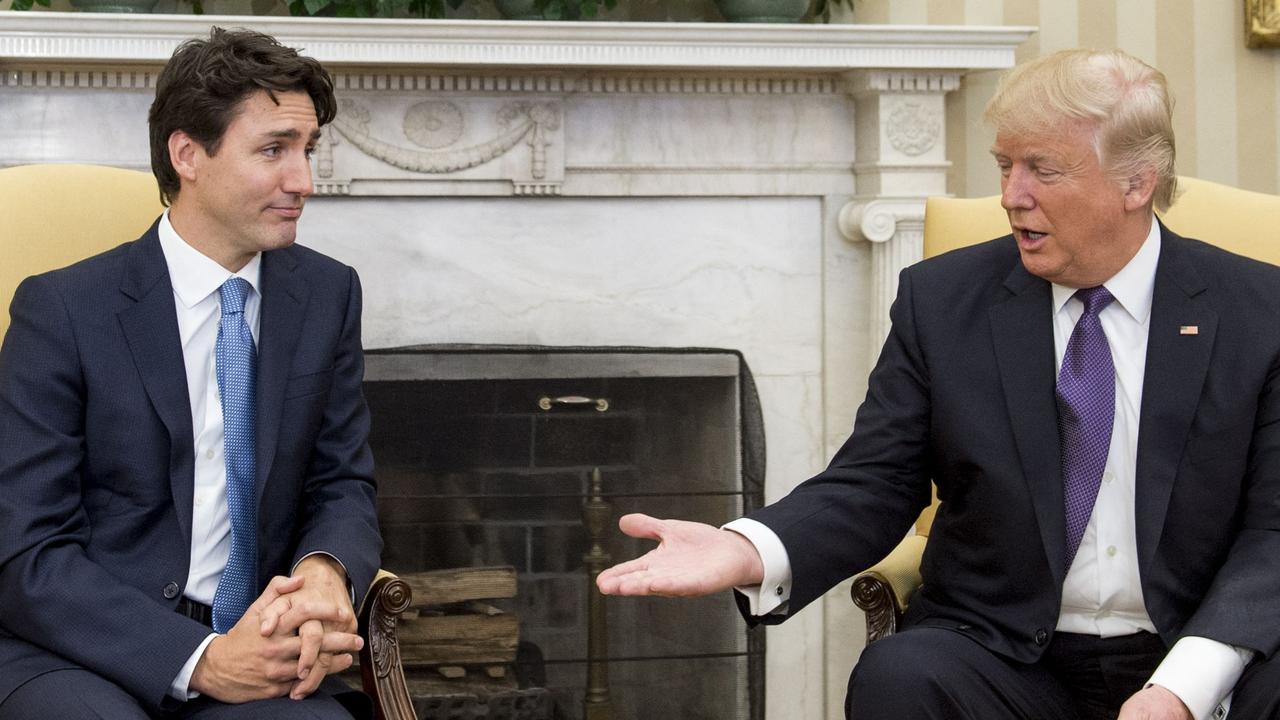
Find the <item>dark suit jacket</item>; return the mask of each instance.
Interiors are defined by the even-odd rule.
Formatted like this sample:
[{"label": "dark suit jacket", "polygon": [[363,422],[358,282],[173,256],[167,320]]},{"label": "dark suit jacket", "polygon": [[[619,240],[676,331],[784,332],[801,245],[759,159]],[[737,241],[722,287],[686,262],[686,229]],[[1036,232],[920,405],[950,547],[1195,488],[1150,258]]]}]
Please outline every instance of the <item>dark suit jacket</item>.
[{"label": "dark suit jacket", "polygon": [[[153,707],[161,704],[173,679],[210,629],[174,612],[188,573],[193,494],[193,426],[172,288],[154,224],[141,239],[66,268],[25,280],[16,291],[11,309],[12,323],[0,352],[0,701],[29,678],[56,668],[82,666],[110,679]],[[295,246],[262,255],[259,354],[257,472],[260,588],[309,552],[326,551],[344,563],[359,597],[369,585],[378,567],[381,544],[376,524],[372,459],[367,444],[369,416],[361,391],[360,287],[354,270],[312,251]]]},{"label": "dark suit jacket", "polygon": [[[1029,663],[1039,658],[1057,623],[1065,568],[1065,526],[1054,391],[1055,373],[1051,285],[1024,270],[1013,238],[1007,237],[924,261],[904,271],[891,315],[893,324],[851,436],[827,469],[776,504],[751,515],[775,530],[788,550],[795,578],[788,611],[793,614],[840,581],[878,561],[897,543],[929,499],[932,479],[942,500],[922,562],[923,587],[912,600],[906,623],[946,627],[970,635],[997,653]],[[1162,229],[1162,246],[1155,282],[1137,448],[1136,539],[1145,604],[1153,623],[1168,645],[1183,635],[1199,635],[1271,655],[1280,645],[1280,268],[1243,258]],[[1181,326],[1197,326],[1198,334],[1183,334]]]}]

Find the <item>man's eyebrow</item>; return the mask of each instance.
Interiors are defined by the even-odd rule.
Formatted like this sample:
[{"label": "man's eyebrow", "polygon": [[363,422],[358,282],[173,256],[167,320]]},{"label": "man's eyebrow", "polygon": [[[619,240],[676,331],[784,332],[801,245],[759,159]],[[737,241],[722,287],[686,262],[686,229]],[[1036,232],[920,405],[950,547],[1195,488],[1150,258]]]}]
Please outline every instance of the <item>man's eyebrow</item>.
[{"label": "man's eyebrow", "polygon": [[[1031,164],[1037,164],[1046,162],[1054,159],[1052,155],[1039,151],[1028,151],[1023,156],[1024,160]],[[998,159],[1008,156],[997,147],[991,147],[989,153]]]},{"label": "man's eyebrow", "polygon": [[[292,140],[301,138],[302,134],[299,130],[292,128],[266,132],[266,137],[274,139],[287,139]],[[318,127],[310,135],[309,141],[313,142],[319,139],[323,133]]]}]

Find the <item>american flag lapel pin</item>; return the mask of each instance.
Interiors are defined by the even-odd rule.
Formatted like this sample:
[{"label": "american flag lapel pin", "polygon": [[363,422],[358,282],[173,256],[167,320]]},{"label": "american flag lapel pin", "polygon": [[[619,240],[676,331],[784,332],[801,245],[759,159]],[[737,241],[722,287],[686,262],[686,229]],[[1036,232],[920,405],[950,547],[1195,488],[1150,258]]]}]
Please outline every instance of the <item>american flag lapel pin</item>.
[{"label": "american flag lapel pin", "polygon": [[1191,335],[1198,335],[1199,331],[1198,325],[1181,325],[1179,329],[1179,334],[1184,336]]}]

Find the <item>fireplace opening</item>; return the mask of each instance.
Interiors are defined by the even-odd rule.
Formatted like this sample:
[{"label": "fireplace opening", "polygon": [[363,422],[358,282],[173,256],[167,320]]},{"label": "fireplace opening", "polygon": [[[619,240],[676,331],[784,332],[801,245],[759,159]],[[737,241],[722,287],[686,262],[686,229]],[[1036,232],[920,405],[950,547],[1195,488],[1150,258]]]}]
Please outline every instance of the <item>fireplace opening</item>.
[{"label": "fireplace opening", "polygon": [[[431,578],[430,572],[482,567],[514,574],[514,596],[488,598],[474,611],[504,620],[468,619],[471,637],[450,639],[461,644],[496,642],[486,628],[518,628],[518,637],[498,638],[509,662],[468,663],[467,658],[497,657],[464,649],[457,663],[432,652],[407,652],[401,639],[407,675],[420,717],[496,717],[641,720],[657,717],[760,720],[764,706],[764,633],[747,629],[728,594],[699,599],[601,598],[590,581],[593,570],[643,554],[653,543],[626,538],[617,528],[617,517],[632,512],[721,524],[759,506],[763,500],[764,450],[760,409],[748,367],[737,352],[709,349],[417,346],[367,351],[365,390],[373,418],[371,439],[379,483],[378,514],[385,542],[383,565],[397,574]],[[437,712],[438,707],[474,701],[473,715]],[[493,698],[524,702],[515,714]]]}]

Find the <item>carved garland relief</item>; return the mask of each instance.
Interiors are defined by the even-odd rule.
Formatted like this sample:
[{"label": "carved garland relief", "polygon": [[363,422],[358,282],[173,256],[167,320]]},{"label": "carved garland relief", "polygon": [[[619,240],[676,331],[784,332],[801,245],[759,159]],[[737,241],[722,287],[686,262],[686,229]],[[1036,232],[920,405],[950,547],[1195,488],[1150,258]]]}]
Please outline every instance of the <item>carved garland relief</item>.
[{"label": "carved garland relief", "polygon": [[371,127],[372,114],[369,108],[353,99],[341,99],[338,116],[326,131],[317,150],[316,167],[318,178],[330,179],[335,176],[333,147],[339,143],[338,134],[365,155],[404,171],[429,175],[446,175],[478,167],[505,155],[523,141],[530,149],[529,180],[511,178],[517,194],[524,192],[522,188],[538,188],[538,192],[547,193],[548,187],[559,184],[559,178],[548,178],[548,147],[553,144],[552,134],[561,127],[561,111],[557,104],[521,101],[506,103],[498,109],[495,117],[497,133],[481,141],[459,147],[468,127],[467,113],[455,102],[444,100],[423,101],[412,105],[405,111],[400,124],[408,144],[378,137]]}]

